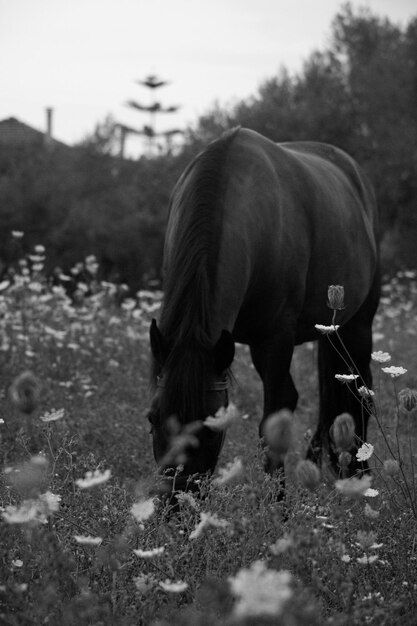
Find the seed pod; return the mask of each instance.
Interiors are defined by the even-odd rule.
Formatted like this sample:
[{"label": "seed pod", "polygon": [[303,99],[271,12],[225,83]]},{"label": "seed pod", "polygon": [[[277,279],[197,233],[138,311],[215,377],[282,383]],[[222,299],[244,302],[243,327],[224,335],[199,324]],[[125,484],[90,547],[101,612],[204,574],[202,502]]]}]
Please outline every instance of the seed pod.
[{"label": "seed pod", "polygon": [[320,472],[316,464],[309,460],[300,460],[297,465],[295,472],[298,481],[302,486],[311,491],[315,491],[318,487],[320,483]]},{"label": "seed pod", "polygon": [[343,451],[348,451],[354,446],[355,426],[354,420],[351,415],[347,413],[342,413],[341,415],[337,416],[330,430],[330,434],[338,450]]},{"label": "seed pod", "polygon": [[401,408],[403,408],[406,412],[410,412],[417,408],[417,390],[408,388],[406,388],[401,390],[398,394],[399,403]]},{"label": "seed pod", "polygon": [[328,288],[328,307],[333,310],[340,310],[344,309],[344,287],[340,285],[330,285]]}]

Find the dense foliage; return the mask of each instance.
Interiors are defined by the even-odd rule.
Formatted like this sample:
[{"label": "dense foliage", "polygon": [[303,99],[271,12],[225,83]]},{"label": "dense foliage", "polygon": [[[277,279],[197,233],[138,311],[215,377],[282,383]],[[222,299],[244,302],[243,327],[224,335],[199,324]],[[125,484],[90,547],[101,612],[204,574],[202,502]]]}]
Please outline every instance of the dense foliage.
[{"label": "dense foliage", "polygon": [[98,256],[105,278],[118,278],[136,287],[160,276],[163,233],[169,197],[174,184],[187,163],[206,143],[219,135],[225,129],[238,124],[254,129],[276,141],[315,140],[330,142],[345,149],[357,159],[368,173],[375,186],[381,211],[384,266],[417,265],[417,251],[414,243],[417,232],[416,202],[417,184],[417,17],[403,29],[364,10],[356,12],[347,4],[333,21],[330,42],[327,49],[311,55],[298,75],[292,76],[284,69],[261,85],[257,95],[230,108],[215,108],[199,119],[195,126],[187,131],[183,147],[178,154],[166,153],[154,158],[141,157],[138,161],[121,160],[111,154],[115,143],[114,129],[108,120],[81,146],[74,148],[39,145],[0,147],[0,271],[12,263],[15,252],[8,244],[10,229],[25,230],[27,243],[32,246],[41,241],[47,246],[50,269],[57,264],[66,269],[77,260],[91,254]]}]

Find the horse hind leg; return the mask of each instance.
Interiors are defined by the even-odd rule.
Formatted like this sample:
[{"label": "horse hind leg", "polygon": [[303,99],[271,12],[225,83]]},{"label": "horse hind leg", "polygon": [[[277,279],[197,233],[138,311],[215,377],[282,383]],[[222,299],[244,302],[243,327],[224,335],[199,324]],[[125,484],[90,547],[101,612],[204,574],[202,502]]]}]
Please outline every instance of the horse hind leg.
[{"label": "horse hind leg", "polygon": [[[339,474],[338,452],[333,444],[330,432],[335,418],[345,412],[352,415],[355,425],[355,432],[359,442],[366,441],[368,418],[373,406],[368,406],[358,392],[358,388],[363,385],[370,389],[372,388],[372,376],[370,366],[370,358],[372,350],[372,322],[380,296],[377,282],[362,306],[352,319],[338,331],[341,338],[341,342],[336,334],[329,336],[322,336],[319,340],[318,360],[320,405],[318,426],[309,446],[307,457],[318,464],[322,461],[323,447],[328,451],[331,467],[335,472]],[[360,462],[356,460],[357,444],[349,450],[352,458],[347,471],[350,475],[368,470],[367,462]],[[342,383],[335,378],[335,374],[346,374],[351,373],[360,374],[358,379],[350,383]]]}]

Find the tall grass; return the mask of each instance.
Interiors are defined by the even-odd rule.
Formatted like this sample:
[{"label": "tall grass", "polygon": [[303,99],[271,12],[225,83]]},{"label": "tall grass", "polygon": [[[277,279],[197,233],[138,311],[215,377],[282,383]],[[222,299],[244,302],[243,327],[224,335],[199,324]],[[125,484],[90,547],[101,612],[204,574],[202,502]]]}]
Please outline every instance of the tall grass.
[{"label": "tall grass", "polygon": [[204,498],[183,495],[179,513],[170,516],[166,505],[154,496],[157,480],[145,414],[148,401],[148,323],[159,307],[160,295],[145,291],[128,298],[118,286],[100,283],[92,259],[80,267],[72,300],[59,285],[51,285],[42,272],[41,249],[0,286],[1,447],[2,473],[0,479],[0,623],[8,624],[146,625],[280,624],[289,625],[414,624],[417,607],[415,452],[416,440],[414,393],[400,390],[417,388],[415,347],[417,290],[415,274],[403,273],[385,285],[383,300],[375,324],[375,349],[391,353],[391,363],[408,370],[394,379],[380,369],[386,365],[374,360],[375,404],[368,437],[373,483],[348,490],[336,488],[336,478],[327,471],[309,482],[310,473],[299,469],[317,413],[315,347],[311,344],[297,350],[292,369],[302,395],[294,419],[293,445],[285,456],[287,497],[277,502],[278,479],[264,476],[260,449],[255,445],[262,392],[245,346],[238,346],[233,397],[239,413],[230,427],[214,481],[200,484]]}]

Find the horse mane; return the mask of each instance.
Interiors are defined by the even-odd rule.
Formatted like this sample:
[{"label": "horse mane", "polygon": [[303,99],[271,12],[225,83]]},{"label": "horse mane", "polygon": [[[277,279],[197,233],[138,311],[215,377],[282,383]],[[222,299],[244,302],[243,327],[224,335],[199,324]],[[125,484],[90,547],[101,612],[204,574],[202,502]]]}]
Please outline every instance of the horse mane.
[{"label": "horse mane", "polygon": [[[176,186],[170,203],[180,203],[180,223],[173,236],[164,287],[164,301],[160,322],[160,329],[170,351],[164,367],[164,387],[161,399],[161,408],[165,413],[163,404],[170,413],[180,415],[183,422],[191,422],[204,416],[204,391],[208,382],[208,372],[212,371],[211,351],[212,346],[211,325],[217,273],[217,264],[223,225],[223,203],[225,187],[225,166],[229,148],[239,129],[235,128],[225,133],[201,152],[186,170]],[[154,374],[157,367],[154,363]]]}]

